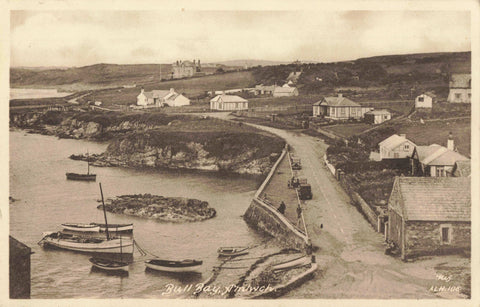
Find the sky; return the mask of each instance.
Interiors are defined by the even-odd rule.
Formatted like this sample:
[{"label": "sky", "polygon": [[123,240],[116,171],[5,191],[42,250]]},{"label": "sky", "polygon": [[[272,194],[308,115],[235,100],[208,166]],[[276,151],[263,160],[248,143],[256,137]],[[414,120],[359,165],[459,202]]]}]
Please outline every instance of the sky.
[{"label": "sky", "polygon": [[180,10],[140,11],[18,11],[10,11],[10,32],[11,66],[82,66],[100,63],[129,64],[154,63],[171,63],[177,60],[201,59],[203,63],[229,60],[250,59],[278,61],[308,61],[331,62],[381,55],[433,52],[471,51],[470,15],[468,11],[269,11],[184,11]]}]

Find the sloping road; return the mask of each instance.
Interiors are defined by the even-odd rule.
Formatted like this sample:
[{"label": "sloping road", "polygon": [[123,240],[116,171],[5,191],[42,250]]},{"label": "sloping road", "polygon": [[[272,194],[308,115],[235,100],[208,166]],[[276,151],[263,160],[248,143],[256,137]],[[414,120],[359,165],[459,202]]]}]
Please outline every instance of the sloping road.
[{"label": "sloping road", "polygon": [[[436,298],[435,293],[429,291],[430,286],[437,284],[434,266],[441,262],[449,261],[462,263],[462,259],[454,257],[450,259],[440,257],[408,263],[384,254],[384,243],[383,235],[376,232],[357,209],[351,204],[348,196],[323,163],[323,156],[328,146],[319,139],[296,132],[288,131],[251,124],[256,127],[284,138],[294,151],[295,155],[301,158],[303,168],[300,175],[307,178],[312,187],[313,199],[306,202],[304,213],[308,231],[316,251],[315,252],[321,271],[314,279],[287,294],[286,297],[301,298]],[[208,115],[229,120],[225,113],[214,113]]]}]

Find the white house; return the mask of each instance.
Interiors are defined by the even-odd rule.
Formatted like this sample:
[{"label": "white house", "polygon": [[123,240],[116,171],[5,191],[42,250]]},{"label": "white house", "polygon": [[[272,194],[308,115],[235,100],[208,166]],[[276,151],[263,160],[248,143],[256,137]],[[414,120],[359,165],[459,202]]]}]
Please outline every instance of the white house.
[{"label": "white house", "polygon": [[367,107],[363,107],[359,104],[345,97],[340,93],[339,93],[337,97],[325,97],[321,100],[313,104],[313,116],[323,116],[326,118],[337,120],[345,120],[350,118],[359,119],[363,117],[366,112],[373,110],[373,108]]},{"label": "white house", "polygon": [[137,105],[145,107],[159,107],[167,105],[171,107],[175,107],[179,106],[190,105],[190,100],[186,97],[182,95],[175,92],[173,88],[169,90],[154,90],[149,92],[145,92],[142,88],[140,93],[137,97]]},{"label": "white house", "polygon": [[227,111],[248,110],[248,101],[240,97],[235,95],[230,95],[222,94],[217,96],[210,100],[210,109],[212,110]]},{"label": "white house", "polygon": [[432,94],[426,93],[420,95],[415,98],[415,108],[417,109],[422,108],[426,108],[431,109],[432,107],[433,98],[434,98]]},{"label": "white house", "polygon": [[407,139],[404,134],[399,135],[395,134],[386,139],[379,143],[379,151],[381,159],[398,159],[410,157],[412,154],[416,145],[414,143]]},{"label": "white house", "polygon": [[451,103],[471,103],[471,74],[452,74],[449,86],[450,89],[447,101]]}]

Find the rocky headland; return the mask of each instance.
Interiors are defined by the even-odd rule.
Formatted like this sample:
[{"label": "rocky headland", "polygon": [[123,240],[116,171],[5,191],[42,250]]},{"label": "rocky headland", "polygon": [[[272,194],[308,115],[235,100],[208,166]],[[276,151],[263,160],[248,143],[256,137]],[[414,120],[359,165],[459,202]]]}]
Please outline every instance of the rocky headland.
[{"label": "rocky headland", "polygon": [[[153,219],[168,222],[193,222],[200,221],[212,218],[216,216],[216,212],[214,208],[209,207],[208,202],[195,199],[191,199],[180,197],[166,197],[148,194],[140,194],[136,195],[124,195],[106,199],[105,206],[106,211],[118,214],[122,214]],[[96,208],[103,209],[102,204]]]},{"label": "rocky headland", "polygon": [[[115,112],[82,112],[78,113],[49,111],[41,113],[26,113],[10,114],[10,126],[31,130],[35,133],[41,133],[66,138],[99,140],[111,142],[103,154],[88,156],[92,166],[116,166],[137,168],[184,169],[215,171],[253,175],[266,175],[285,144],[283,140],[275,136],[240,123],[236,123],[210,118],[181,115],[168,115],[160,113],[126,114]],[[71,159],[87,160],[85,156],[75,153]]]}]

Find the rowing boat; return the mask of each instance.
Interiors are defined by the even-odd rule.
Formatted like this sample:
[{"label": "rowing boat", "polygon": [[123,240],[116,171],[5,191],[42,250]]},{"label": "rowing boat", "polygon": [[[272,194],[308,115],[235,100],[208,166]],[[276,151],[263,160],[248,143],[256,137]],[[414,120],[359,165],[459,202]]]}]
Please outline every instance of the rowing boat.
[{"label": "rowing boat", "polygon": [[200,260],[190,260],[190,259],[178,261],[172,260],[150,259],[145,262],[146,267],[154,270],[161,271],[170,272],[183,273],[198,272],[204,262]]},{"label": "rowing boat", "polygon": [[217,250],[219,257],[234,257],[242,255],[245,255],[249,253],[248,251],[248,247],[221,247]]},{"label": "rowing boat", "polygon": [[60,225],[63,226],[64,229],[79,232],[98,232],[102,229],[101,228],[100,226],[95,224],[77,223],[65,223]]}]

